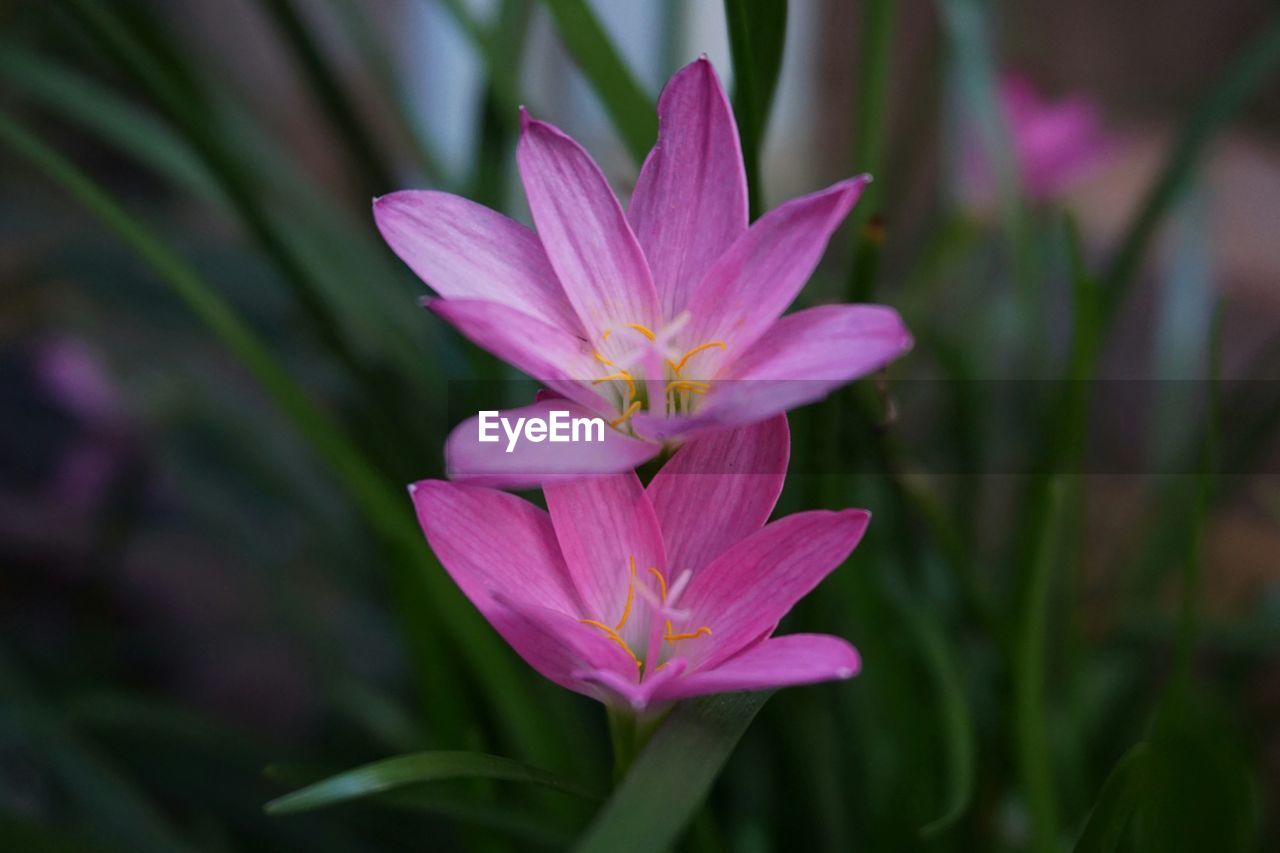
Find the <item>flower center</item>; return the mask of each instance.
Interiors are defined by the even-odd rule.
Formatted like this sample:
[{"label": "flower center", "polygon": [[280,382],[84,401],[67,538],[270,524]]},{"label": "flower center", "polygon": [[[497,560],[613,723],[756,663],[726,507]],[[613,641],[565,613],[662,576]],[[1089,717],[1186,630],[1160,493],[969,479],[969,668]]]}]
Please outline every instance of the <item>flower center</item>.
[{"label": "flower center", "polygon": [[[637,669],[642,669],[645,663],[632,649],[620,633],[626,626],[632,614],[638,579],[634,554],[629,559],[629,578],[627,594],[621,616],[616,623],[611,626],[605,622],[593,619],[579,619],[580,623],[591,626],[601,631],[624,650],[636,664]],[[712,636],[711,627],[703,625],[692,631],[677,633],[674,629],[669,607],[674,605],[668,602],[668,585],[663,573],[653,566],[646,570],[656,579],[658,603],[653,615],[663,620],[662,642],[674,644],[702,636]],[[654,671],[660,670],[667,663],[663,662],[654,667]],[[661,647],[656,651],[659,659],[666,648]]]},{"label": "flower center", "polygon": [[[657,409],[666,415],[691,411],[697,398],[707,392],[710,386],[706,381],[689,379],[682,376],[691,359],[711,349],[727,350],[727,343],[717,340],[700,344],[683,353],[679,358],[664,359],[663,398],[660,402],[650,399],[647,389],[630,370],[603,355],[597,348],[593,353],[596,360],[614,371],[592,381],[593,386],[608,382],[621,382],[621,415],[609,423],[616,428],[623,426],[639,411],[646,408],[652,411]],[[642,335],[650,342],[657,342],[657,334],[641,324],[631,323],[625,326]],[[607,342],[613,330],[604,330],[602,341]]]}]

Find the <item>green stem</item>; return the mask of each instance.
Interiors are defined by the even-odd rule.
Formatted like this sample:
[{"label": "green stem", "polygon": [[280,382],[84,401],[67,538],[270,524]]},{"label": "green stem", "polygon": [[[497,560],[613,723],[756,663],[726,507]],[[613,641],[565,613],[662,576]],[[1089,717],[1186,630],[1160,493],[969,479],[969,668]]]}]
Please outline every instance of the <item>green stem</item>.
[{"label": "green stem", "polygon": [[849,284],[850,299],[856,302],[870,301],[875,289],[880,246],[883,240],[883,225],[877,220],[879,201],[883,193],[882,154],[883,150],[885,107],[889,76],[890,52],[897,8],[897,0],[869,0],[864,4],[859,57],[859,75],[855,105],[854,147],[852,167],[855,172],[872,172],[876,180],[865,189],[850,218],[849,230],[854,243],[854,255]]}]

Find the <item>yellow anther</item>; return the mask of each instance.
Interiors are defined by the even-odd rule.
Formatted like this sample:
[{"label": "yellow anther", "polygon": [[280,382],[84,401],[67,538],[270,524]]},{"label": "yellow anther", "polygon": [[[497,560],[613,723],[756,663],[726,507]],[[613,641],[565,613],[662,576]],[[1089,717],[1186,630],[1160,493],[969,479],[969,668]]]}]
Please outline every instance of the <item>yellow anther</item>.
[{"label": "yellow anther", "polygon": [[668,630],[663,639],[670,642],[674,642],[682,640],[691,639],[704,635],[711,636],[712,632],[708,626],[701,626],[695,631],[686,633],[676,634],[671,633],[671,624],[669,621],[667,625]]},{"label": "yellow anther", "polygon": [[633,399],[636,395],[636,387],[634,378],[629,371],[622,370],[604,377],[593,380],[591,384],[595,385],[609,381],[626,381],[628,388],[628,400]]},{"label": "yellow anther", "polygon": [[627,422],[641,407],[641,401],[637,400],[632,402],[620,417],[614,420],[609,422],[612,427],[617,427]]},{"label": "yellow anther", "polygon": [[630,323],[626,326],[644,335],[650,342],[656,340],[656,334],[646,327],[642,325],[634,323]]},{"label": "yellow anther", "polygon": [[678,391],[686,391],[698,394],[706,394],[709,388],[709,383],[700,381],[679,379],[670,381],[667,385],[666,392],[669,394]]},{"label": "yellow anther", "polygon": [[678,375],[685,365],[694,355],[711,348],[727,349],[727,344],[721,341],[712,341],[697,346],[686,352],[680,360],[672,365],[674,371]]},{"label": "yellow anther", "polygon": [[623,613],[619,621],[615,626],[614,630],[618,631],[622,629],[628,620],[632,607],[634,596],[634,580],[636,575],[635,566],[635,556],[630,556],[630,571],[631,579],[628,586],[628,591]]},{"label": "yellow anther", "polygon": [[597,360],[606,365],[612,367],[618,367],[615,363],[603,356],[599,351],[593,351],[593,355]]},{"label": "yellow anther", "polygon": [[605,329],[602,334],[602,340],[607,342],[611,334],[612,329]]},{"label": "yellow anther", "polygon": [[595,620],[585,619],[580,619],[579,622],[602,630],[609,638],[616,643],[634,660],[638,669],[644,666],[640,660],[630,648],[616,630],[601,622]]},{"label": "yellow anther", "polygon": [[647,570],[656,577],[659,583],[661,591],[661,601],[665,604],[667,596],[667,587],[665,578],[661,572],[654,567],[651,567]]}]

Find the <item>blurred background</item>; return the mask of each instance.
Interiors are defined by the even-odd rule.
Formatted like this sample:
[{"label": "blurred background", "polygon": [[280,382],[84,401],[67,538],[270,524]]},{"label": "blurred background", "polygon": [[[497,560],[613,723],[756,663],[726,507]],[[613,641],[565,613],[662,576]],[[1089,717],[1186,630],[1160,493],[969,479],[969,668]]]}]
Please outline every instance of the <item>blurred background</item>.
[{"label": "blurred background", "polygon": [[598,802],[516,784],[469,779],[415,784],[289,814],[266,814],[264,804],[304,784],[370,761],[430,748],[502,754],[607,792],[611,754],[600,707],[542,681],[507,649],[455,591],[417,532],[403,485],[442,473],[441,441],[464,411],[527,400],[533,388],[415,305],[428,290],[386,250],[372,224],[370,198],[396,189],[437,186],[529,219],[513,163],[521,103],[587,146],[624,200],[656,128],[652,106],[665,79],[704,52],[734,94],[756,212],[864,170],[876,176],[801,301],[876,301],[903,312],[917,348],[887,372],[792,415],[795,460],[780,510],[860,504],[877,516],[864,545],[783,627],[849,636],[865,659],[859,679],[775,695],[747,730],[693,820],[631,833],[632,850],[669,836],[694,850],[1264,850],[1280,842],[1280,78],[1280,20],[1275,3],[815,0],[489,0],[10,0],[0,3],[0,806],[0,849],[133,851],[563,849],[592,824]]}]

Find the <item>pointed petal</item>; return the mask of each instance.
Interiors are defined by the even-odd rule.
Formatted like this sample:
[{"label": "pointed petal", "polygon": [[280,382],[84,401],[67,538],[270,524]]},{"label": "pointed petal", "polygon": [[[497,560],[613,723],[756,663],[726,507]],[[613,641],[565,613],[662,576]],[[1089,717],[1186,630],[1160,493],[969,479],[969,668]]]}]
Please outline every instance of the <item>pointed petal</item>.
[{"label": "pointed petal", "polygon": [[636,682],[638,672],[634,660],[618,645],[601,632],[560,611],[540,607],[514,604],[500,597],[491,621],[502,636],[525,661],[542,675],[563,687],[603,701],[611,699],[612,691],[600,688],[600,684],[577,677],[584,671],[611,673],[618,683]]},{"label": "pointed petal", "polygon": [[790,448],[789,431],[785,416],[780,415],[747,427],[709,433],[690,440],[665,464],[646,489],[662,530],[669,565],[675,575],[687,570],[696,571],[738,542],[761,528],[769,517],[781,491],[785,477]]},{"label": "pointed petal", "polygon": [[689,304],[691,319],[684,338],[692,347],[710,341],[723,341],[729,345],[723,356],[724,361],[736,360],[791,304],[816,267],[834,230],[840,225],[870,179],[866,175],[841,182],[825,190],[787,202],[763,216],[721,256],[698,285]]},{"label": "pointed petal", "polygon": [[594,684],[608,691],[618,698],[624,706],[629,707],[632,711],[639,712],[649,709],[654,702],[654,696],[661,691],[670,682],[679,678],[686,668],[685,660],[677,658],[670,661],[653,673],[647,675],[639,682],[622,675],[615,670],[586,670],[574,674],[577,679]]},{"label": "pointed petal", "polygon": [[486,207],[451,194],[434,191],[402,191],[379,197],[373,204],[374,217],[379,230],[394,252],[421,278],[446,299],[479,299],[502,303],[554,326],[581,334],[581,325],[556,277],[537,236],[530,229]]},{"label": "pointed petal", "polygon": [[574,613],[581,611],[548,514],[525,500],[497,490],[426,479],[409,487],[420,524],[430,545],[452,579],[488,619],[497,593],[524,603]]},{"label": "pointed petal", "polygon": [[[580,438],[590,433],[593,441],[534,442],[525,435],[518,419],[540,418],[547,421],[557,412],[564,412],[567,419],[600,417],[600,413],[562,397],[541,399],[528,407],[498,411],[493,419],[506,418],[512,431],[520,430],[518,440],[512,446],[503,426],[498,425],[488,434],[497,436],[497,441],[479,441],[480,415],[462,422],[450,433],[445,445],[446,470],[450,478],[475,484],[511,488],[532,487],[559,480],[631,470],[654,456],[661,450],[661,445],[632,438],[605,424],[598,434],[595,427],[581,431]],[[599,433],[603,441],[594,441]]]},{"label": "pointed petal", "polygon": [[832,305],[803,310],[782,318],[759,339],[743,357],[732,365],[730,374],[716,383],[706,397],[702,409],[693,419],[699,428],[709,423],[724,426],[747,423],[821,399],[837,387],[881,369],[909,350],[914,342],[896,311],[880,305]]},{"label": "pointed petal", "polygon": [[603,332],[636,323],[653,329],[660,324],[659,302],[645,258],[605,177],[584,149],[552,125],[530,119],[522,113],[523,128],[516,157],[538,234],[568,298],[593,341]]},{"label": "pointed petal", "polygon": [[644,163],[629,205],[628,217],[649,263],[666,318],[674,317],[687,306],[691,293],[717,258],[747,229],[748,217],[746,178],[737,130],[729,102],[710,62],[704,56],[680,70],[664,88],[658,103],[659,139]]},{"label": "pointed petal", "polygon": [[[633,470],[620,474],[553,483],[544,487],[546,502],[569,573],[590,618],[613,625],[622,618],[631,583],[630,560],[634,557],[637,576],[643,582],[649,566],[666,573],[666,560],[659,527],[642,485]],[[642,655],[647,641],[647,622],[642,613],[636,613],[628,622],[624,636],[635,639],[632,648]],[[640,600],[632,602],[639,610]]]},{"label": "pointed petal", "polygon": [[791,515],[769,524],[718,557],[694,577],[676,606],[690,614],[676,633],[693,630],[704,624],[712,629],[712,635],[681,641],[681,653],[687,656],[695,669],[712,668],[741,651],[767,632],[849,555],[866,530],[870,515],[864,510],[812,511]]},{"label": "pointed petal", "polygon": [[714,668],[701,669],[683,677],[668,681],[653,691],[652,700],[668,701],[715,693],[754,691],[851,678],[861,670],[860,658],[853,646],[842,638],[818,634],[798,634],[767,639]]},{"label": "pointed petal", "polygon": [[564,396],[590,408],[606,406],[605,402],[588,381],[599,373],[599,367],[581,338],[506,305],[486,301],[463,299],[436,299],[425,304],[427,308],[444,319],[475,344],[526,373],[531,377],[554,388]]}]

